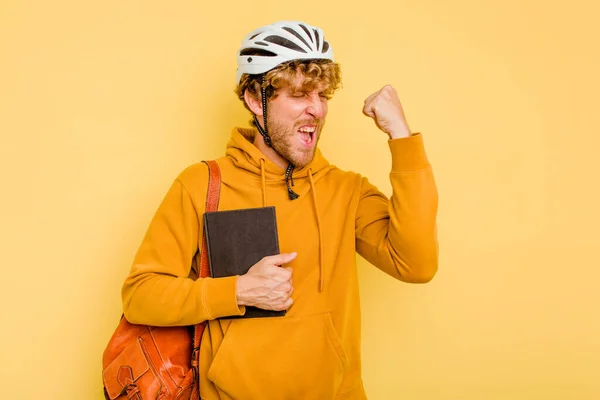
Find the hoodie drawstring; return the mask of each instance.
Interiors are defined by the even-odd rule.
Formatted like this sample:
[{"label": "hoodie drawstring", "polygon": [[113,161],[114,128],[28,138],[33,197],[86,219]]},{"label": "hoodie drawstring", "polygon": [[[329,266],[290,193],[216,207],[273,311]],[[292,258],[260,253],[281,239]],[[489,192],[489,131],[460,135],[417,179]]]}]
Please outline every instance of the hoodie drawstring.
[{"label": "hoodie drawstring", "polygon": [[[288,193],[290,200],[294,200],[298,198],[299,196],[298,194],[293,191],[292,186],[294,186],[293,176],[292,176],[295,166],[291,163],[289,163],[285,173],[285,180]],[[290,184],[291,181],[291,186]]]},{"label": "hoodie drawstring", "polygon": [[262,187],[262,193],[263,207],[266,207],[267,203],[266,192],[266,178],[265,169],[264,165],[265,161],[262,157],[260,160],[261,175]]},{"label": "hoodie drawstring", "polygon": [[319,290],[321,293],[324,289],[324,257],[323,250],[324,252],[323,241],[323,236],[319,214],[316,195],[315,187],[311,168],[308,171],[308,177],[310,182],[313,201],[315,209],[317,225],[318,229],[319,251]]}]

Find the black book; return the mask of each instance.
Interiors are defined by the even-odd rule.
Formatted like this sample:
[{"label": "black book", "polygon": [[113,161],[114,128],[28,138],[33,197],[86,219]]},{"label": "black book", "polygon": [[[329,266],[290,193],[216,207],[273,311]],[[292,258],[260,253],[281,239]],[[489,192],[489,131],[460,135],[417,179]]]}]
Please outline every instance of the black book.
[{"label": "black book", "polygon": [[[244,274],[256,263],[266,256],[280,254],[275,207],[261,207],[226,211],[208,212],[204,213],[204,227],[206,234],[210,273],[213,278],[225,277]],[[255,317],[269,317],[285,315],[285,311],[278,311],[264,310],[256,307],[246,306],[246,311],[244,316],[232,318]]]}]

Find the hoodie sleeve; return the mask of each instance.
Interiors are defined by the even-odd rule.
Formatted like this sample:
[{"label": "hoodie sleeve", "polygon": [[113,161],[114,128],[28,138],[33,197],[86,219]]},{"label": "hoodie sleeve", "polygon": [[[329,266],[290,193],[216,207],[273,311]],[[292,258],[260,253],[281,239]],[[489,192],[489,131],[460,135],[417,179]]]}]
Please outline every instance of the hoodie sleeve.
[{"label": "hoodie sleeve", "polygon": [[430,281],[436,273],[438,265],[438,251],[436,223],[438,200],[437,190],[432,170],[425,153],[422,136],[416,134],[407,138],[393,139],[389,141],[392,158],[392,167],[390,178],[393,191],[390,200],[366,179],[362,178],[360,196],[356,218],[356,238],[357,252],[368,261],[386,273],[402,281],[414,283],[422,283]]},{"label": "hoodie sleeve", "polygon": [[[204,196],[201,203],[195,202],[179,177],[172,185],[155,214],[144,238],[134,258],[133,264],[122,288],[123,311],[127,320],[132,323],[159,326],[179,326],[196,324],[203,321],[225,316],[243,314],[245,307],[238,307],[236,296],[236,277],[220,278],[199,278],[195,281],[188,278],[194,258],[198,250],[199,239],[202,234],[200,220],[204,207]],[[200,179],[203,183],[197,183],[206,186],[206,179]],[[205,189],[201,196],[207,195]]]}]

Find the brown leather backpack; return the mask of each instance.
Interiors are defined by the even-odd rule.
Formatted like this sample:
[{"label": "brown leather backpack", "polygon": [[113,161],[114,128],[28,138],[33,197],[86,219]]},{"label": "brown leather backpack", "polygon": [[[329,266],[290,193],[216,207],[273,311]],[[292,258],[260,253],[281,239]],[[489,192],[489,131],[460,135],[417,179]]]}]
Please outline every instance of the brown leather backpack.
[{"label": "brown leather backpack", "polygon": [[[206,322],[191,326],[169,327],[159,327],[131,324],[122,316],[119,324],[111,338],[103,354],[103,374],[104,393],[107,400],[146,400],[150,399],[171,400],[199,400],[199,351],[201,338]],[[209,180],[205,211],[217,211],[220,192],[220,171],[216,161],[205,161],[209,168]],[[199,277],[209,276],[208,258],[206,248],[206,237],[203,233],[200,257]],[[194,279],[198,277],[197,254],[192,263],[190,278]]]}]

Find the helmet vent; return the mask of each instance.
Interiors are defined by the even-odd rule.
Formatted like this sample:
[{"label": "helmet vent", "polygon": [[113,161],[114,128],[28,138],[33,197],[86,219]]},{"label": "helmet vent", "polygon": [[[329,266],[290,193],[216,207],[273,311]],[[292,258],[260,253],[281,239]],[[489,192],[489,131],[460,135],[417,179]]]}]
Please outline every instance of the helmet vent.
[{"label": "helmet vent", "polygon": [[310,48],[310,46],[301,35],[294,30],[288,27],[283,27],[282,29],[292,34],[300,40],[309,48]]},{"label": "helmet vent", "polygon": [[312,38],[312,37],[308,29],[309,28],[306,28],[303,24],[299,24],[299,25],[306,33],[309,38],[310,38],[311,42],[313,41]]},{"label": "helmet vent", "polygon": [[264,49],[254,48],[247,48],[240,51],[240,56],[260,56],[271,57],[275,57],[278,55],[270,51]]},{"label": "helmet vent", "polygon": [[281,37],[279,36],[272,35],[267,37],[264,40],[268,42],[282,46],[292,50],[304,53],[306,53],[307,52],[296,44],[289,40]]},{"label": "helmet vent", "polygon": [[323,45],[322,53],[326,53],[328,51],[329,47],[329,44],[326,40],[325,42],[324,40]]}]

